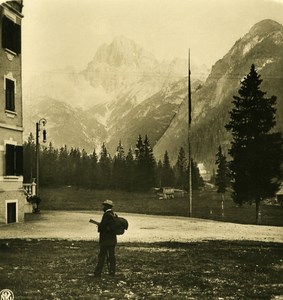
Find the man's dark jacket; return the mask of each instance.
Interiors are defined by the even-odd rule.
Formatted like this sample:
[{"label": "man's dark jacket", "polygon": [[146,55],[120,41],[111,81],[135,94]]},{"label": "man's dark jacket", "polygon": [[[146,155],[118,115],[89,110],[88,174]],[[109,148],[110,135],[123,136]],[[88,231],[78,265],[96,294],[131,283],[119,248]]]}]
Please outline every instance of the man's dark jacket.
[{"label": "man's dark jacket", "polygon": [[104,213],[100,224],[98,227],[98,232],[100,233],[99,240],[100,245],[105,246],[113,246],[117,244],[117,237],[114,230],[114,225],[115,227],[114,220],[114,212],[110,209],[105,212]]}]

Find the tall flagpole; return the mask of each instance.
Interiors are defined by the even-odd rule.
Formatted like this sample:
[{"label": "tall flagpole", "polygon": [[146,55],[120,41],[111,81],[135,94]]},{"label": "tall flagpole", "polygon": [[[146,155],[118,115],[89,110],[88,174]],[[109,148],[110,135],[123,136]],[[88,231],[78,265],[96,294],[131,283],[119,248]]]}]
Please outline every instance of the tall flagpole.
[{"label": "tall flagpole", "polygon": [[188,157],[189,163],[188,161],[189,181],[189,215],[191,218],[193,214],[192,211],[192,164],[191,144],[191,137],[190,139],[191,131],[192,111],[191,91],[191,82],[190,78],[191,74],[190,65],[190,48],[188,51]]}]

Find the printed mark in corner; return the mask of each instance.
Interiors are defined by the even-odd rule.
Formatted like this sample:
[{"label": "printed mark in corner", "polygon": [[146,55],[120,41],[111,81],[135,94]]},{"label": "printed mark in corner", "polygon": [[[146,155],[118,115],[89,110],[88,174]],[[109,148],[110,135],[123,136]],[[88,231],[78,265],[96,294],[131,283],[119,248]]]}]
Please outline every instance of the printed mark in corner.
[{"label": "printed mark in corner", "polygon": [[12,291],[8,289],[4,289],[0,291],[0,300],[14,300],[14,295]]}]

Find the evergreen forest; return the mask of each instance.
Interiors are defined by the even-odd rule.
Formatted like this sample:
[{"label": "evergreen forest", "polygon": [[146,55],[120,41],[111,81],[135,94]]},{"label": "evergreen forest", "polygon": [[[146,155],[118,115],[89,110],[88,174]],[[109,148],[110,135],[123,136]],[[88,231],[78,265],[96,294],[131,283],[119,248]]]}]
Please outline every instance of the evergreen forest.
[{"label": "evergreen forest", "polygon": [[[57,149],[50,142],[48,146],[40,145],[39,150],[39,178],[40,186],[52,187],[69,186],[75,186],[79,188],[92,189],[109,189],[127,191],[129,192],[148,191],[153,188],[172,187],[184,190],[188,190],[189,182],[188,161],[183,147],[180,148],[177,163],[172,167],[167,151],[165,151],[163,161],[156,162],[156,160],[147,135],[143,138],[139,135],[136,142],[135,149],[130,148],[126,152],[120,140],[115,154],[112,158],[104,143],[98,153],[95,148],[91,154],[82,149],[65,146]],[[32,133],[24,144],[24,183],[31,183],[36,176],[36,146],[34,138]],[[192,161],[192,189],[198,189],[205,184],[199,173],[196,162]]]}]

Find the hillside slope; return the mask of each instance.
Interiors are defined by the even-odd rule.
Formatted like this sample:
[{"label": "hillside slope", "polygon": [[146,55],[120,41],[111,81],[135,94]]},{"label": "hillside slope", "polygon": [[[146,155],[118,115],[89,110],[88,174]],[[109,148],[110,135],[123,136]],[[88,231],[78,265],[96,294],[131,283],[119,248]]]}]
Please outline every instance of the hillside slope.
[{"label": "hillside slope", "polygon": [[[283,132],[283,79],[282,75],[283,65],[283,26],[275,21],[269,20],[263,20],[252,27],[250,31],[242,38],[237,41],[227,54],[214,65],[209,76],[203,86],[194,93],[192,98],[193,112],[192,133],[191,140],[193,156],[196,160],[204,162],[211,171],[214,166],[215,155],[220,144],[226,152],[230,142],[230,138],[223,126],[229,121],[229,111],[232,106],[233,95],[237,95],[240,87],[240,81],[249,73],[251,65],[255,64],[257,70],[263,80],[261,87],[263,91],[267,91],[267,96],[277,95],[277,129]],[[154,149],[157,157],[162,157],[162,154],[166,148],[173,160],[176,160],[177,154],[176,150],[181,146],[187,146],[187,101],[184,101],[179,113],[175,118]]]}]

